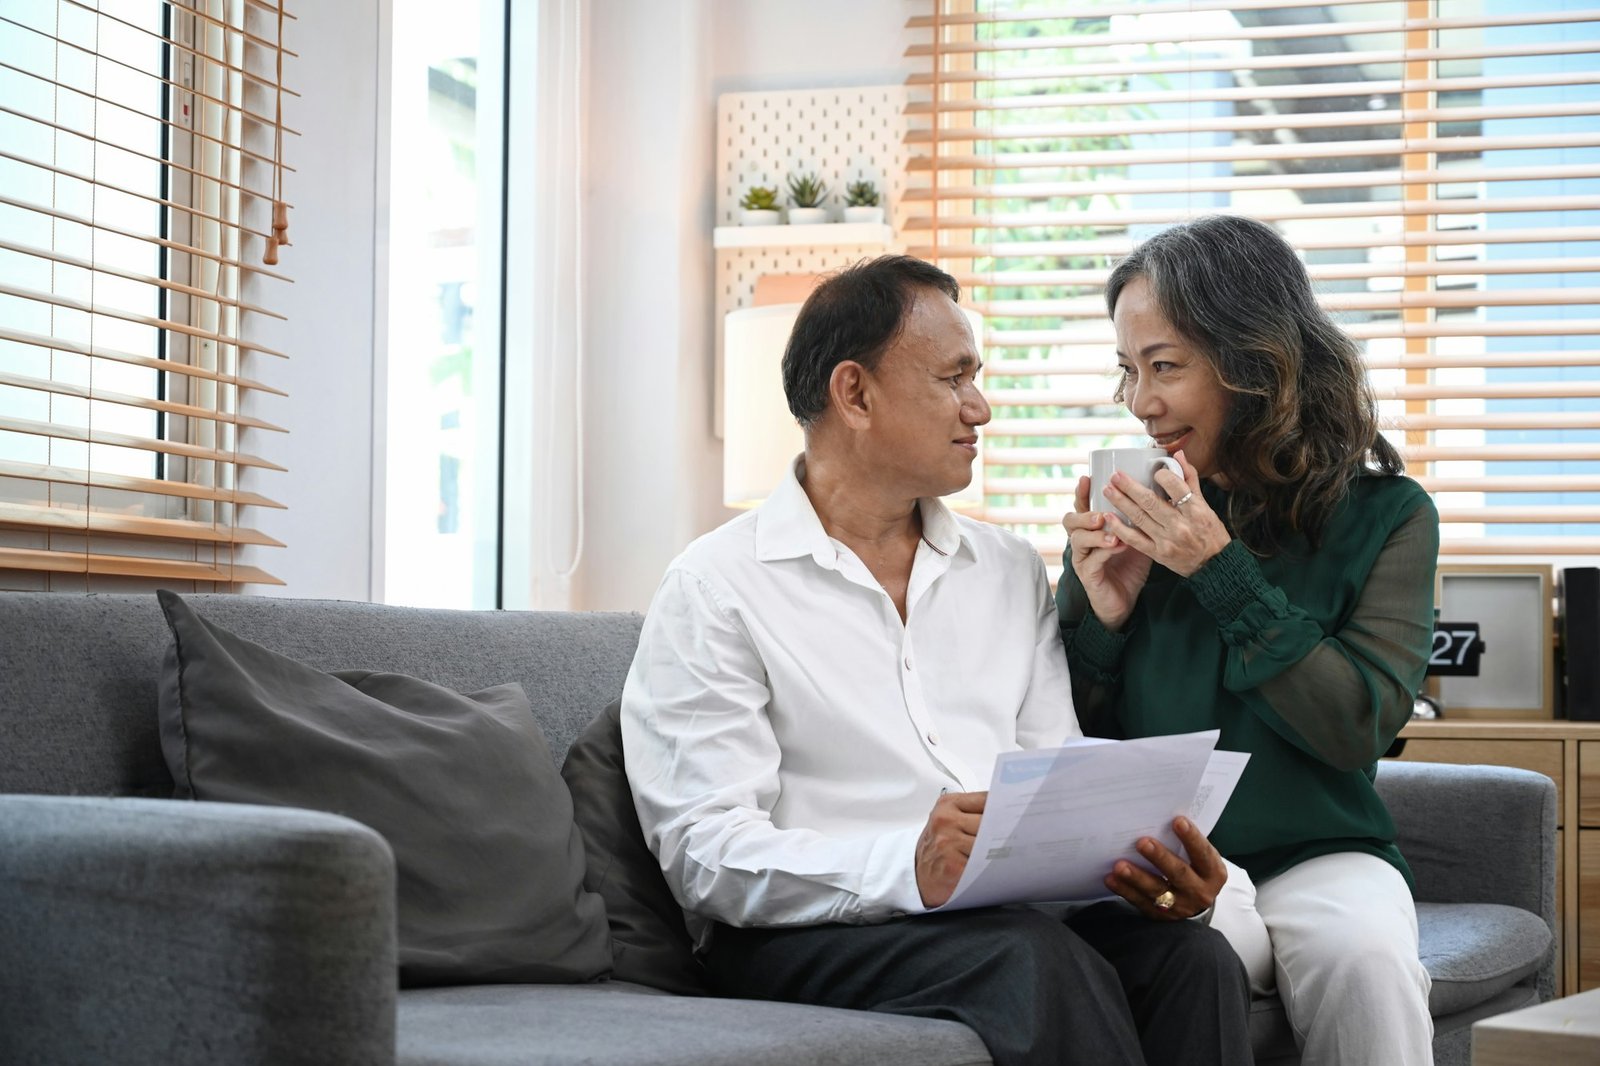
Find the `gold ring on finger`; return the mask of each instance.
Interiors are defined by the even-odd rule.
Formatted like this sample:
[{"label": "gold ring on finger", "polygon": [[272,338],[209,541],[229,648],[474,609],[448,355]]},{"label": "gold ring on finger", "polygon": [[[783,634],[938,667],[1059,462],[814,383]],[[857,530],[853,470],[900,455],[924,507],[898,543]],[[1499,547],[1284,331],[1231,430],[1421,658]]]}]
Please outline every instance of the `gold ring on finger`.
[{"label": "gold ring on finger", "polygon": [[1169,889],[1154,897],[1153,902],[1154,906],[1163,911],[1169,910],[1175,905],[1176,899],[1174,892]]}]

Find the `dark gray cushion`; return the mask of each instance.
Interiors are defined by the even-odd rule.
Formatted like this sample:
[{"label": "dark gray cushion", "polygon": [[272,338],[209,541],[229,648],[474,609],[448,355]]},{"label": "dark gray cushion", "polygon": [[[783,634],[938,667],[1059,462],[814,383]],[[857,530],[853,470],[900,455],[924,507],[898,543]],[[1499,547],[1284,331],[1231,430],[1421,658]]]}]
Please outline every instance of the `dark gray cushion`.
[{"label": "dark gray cushion", "polygon": [[681,994],[709,993],[708,977],[693,953],[681,910],[667,886],[657,862],[644,841],[626,775],[620,729],[620,701],[612,701],[574,741],[561,770],[572,796],[576,823],[582,831],[587,851],[585,887],[603,897],[613,940],[614,978]]},{"label": "dark gray cushion", "polygon": [[1442,1016],[1464,1010],[1489,999],[1536,972],[1551,948],[1552,937],[1548,926],[1537,916],[1522,909],[1498,904],[1453,904],[1417,903],[1422,962],[1433,980],[1429,1003],[1431,1014]]},{"label": "dark gray cushion", "polygon": [[465,695],[404,675],[357,672],[326,674],[235,636],[200,617],[174,593],[160,592],[160,601],[174,637],[159,685],[161,746],[181,798],[301,807],[344,814],[384,835],[396,856],[400,979],[403,985],[492,981],[564,982],[597,979],[609,969],[610,951],[602,900],[583,888],[584,854],[568,795],[520,685],[504,685]]}]

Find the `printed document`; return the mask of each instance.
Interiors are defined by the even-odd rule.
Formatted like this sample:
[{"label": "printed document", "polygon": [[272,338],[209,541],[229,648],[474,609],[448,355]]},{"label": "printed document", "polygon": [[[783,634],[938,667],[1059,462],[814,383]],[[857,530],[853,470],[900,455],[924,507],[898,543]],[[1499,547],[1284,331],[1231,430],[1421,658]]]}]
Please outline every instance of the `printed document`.
[{"label": "printed document", "polygon": [[1209,835],[1250,758],[1246,753],[1214,750],[1220,732],[1210,731],[1125,741],[1079,738],[1060,748],[1003,754],[997,759],[974,850],[951,898],[939,911],[1021,902],[1086,901],[1110,896],[1103,881],[1119,858],[1153,870],[1134,848],[1138,838],[1149,836],[1181,856],[1187,856],[1170,825],[1175,816],[1185,815]]}]

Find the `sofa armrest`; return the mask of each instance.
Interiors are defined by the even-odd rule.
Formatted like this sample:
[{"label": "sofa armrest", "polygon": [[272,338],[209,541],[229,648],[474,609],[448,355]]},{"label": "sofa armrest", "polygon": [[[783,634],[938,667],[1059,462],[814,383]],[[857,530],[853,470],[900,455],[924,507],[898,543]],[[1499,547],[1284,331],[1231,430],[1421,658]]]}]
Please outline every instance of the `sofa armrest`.
[{"label": "sofa armrest", "polygon": [[335,1063],[393,1066],[395,1059],[396,940],[394,863],[388,846],[375,832],[340,816],[293,809],[162,800],[0,795],[0,1061],[48,1065],[93,1062],[157,1062],[186,1066]]},{"label": "sofa armrest", "polygon": [[[1518,907],[1539,915],[1556,934],[1555,892],[1557,868],[1555,783],[1547,776],[1527,770],[1487,765],[1458,765],[1381,760],[1375,783],[1396,824],[1398,846],[1414,873],[1418,901],[1441,903],[1496,903]],[[1542,999],[1553,995],[1553,949],[1539,976]]]}]

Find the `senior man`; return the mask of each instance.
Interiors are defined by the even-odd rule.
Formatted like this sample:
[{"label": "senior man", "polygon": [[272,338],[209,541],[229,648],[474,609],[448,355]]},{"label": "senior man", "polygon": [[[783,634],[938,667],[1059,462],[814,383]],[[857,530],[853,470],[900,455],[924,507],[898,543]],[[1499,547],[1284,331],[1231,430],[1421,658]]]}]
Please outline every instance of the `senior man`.
[{"label": "senior man", "polygon": [[1221,937],[1201,923],[1175,920],[1207,910],[1226,873],[1206,839],[1183,822],[1191,866],[1157,846],[1155,858],[1173,894],[1066,910],[1022,906],[930,913],[949,899],[971,851],[996,755],[1059,744],[1079,731],[1043,561],[1027,543],[1002,529],[953,514],[938,499],[969,484],[979,431],[991,412],[975,381],[981,361],[951,276],[919,259],[892,255],[858,265],[822,283],[802,307],[782,363],[786,399],[805,432],[805,450],[764,504],[692,543],[670,566],[650,607],[621,702],[626,764],[641,824],[717,986],[728,994],[959,1020],[978,1032],[996,1064],[1249,1063],[1248,991],[1241,964]]}]

